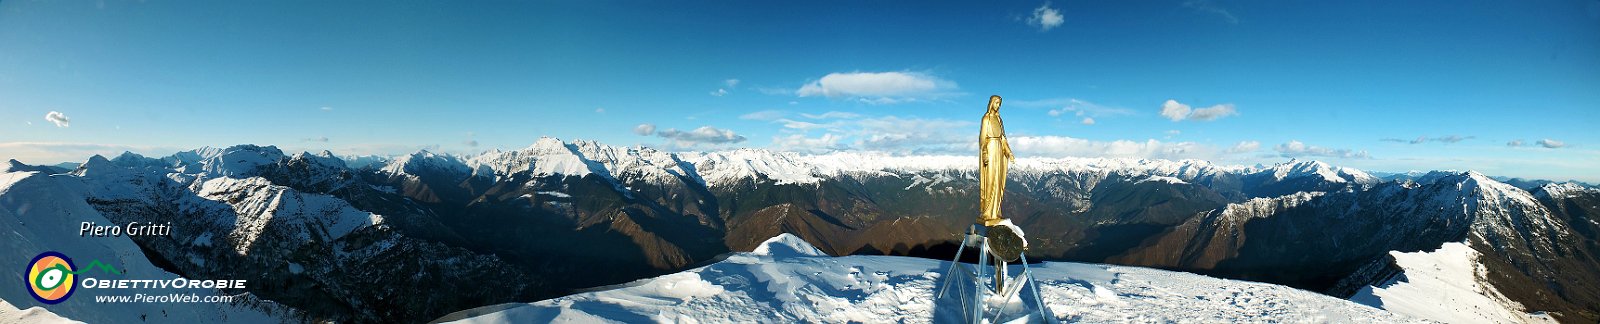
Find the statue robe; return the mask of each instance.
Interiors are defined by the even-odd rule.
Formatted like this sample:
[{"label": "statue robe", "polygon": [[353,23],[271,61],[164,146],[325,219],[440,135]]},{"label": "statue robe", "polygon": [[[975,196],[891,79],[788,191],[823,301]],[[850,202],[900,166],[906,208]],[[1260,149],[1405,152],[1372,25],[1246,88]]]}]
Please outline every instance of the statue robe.
[{"label": "statue robe", "polygon": [[986,226],[992,226],[998,223],[1003,218],[1001,214],[1001,202],[1005,189],[1008,164],[1013,161],[1014,157],[1005,136],[1003,125],[998,112],[1000,100],[997,96],[991,98],[988,111],[983,115],[980,128],[979,144],[980,158],[980,216],[979,221]]}]

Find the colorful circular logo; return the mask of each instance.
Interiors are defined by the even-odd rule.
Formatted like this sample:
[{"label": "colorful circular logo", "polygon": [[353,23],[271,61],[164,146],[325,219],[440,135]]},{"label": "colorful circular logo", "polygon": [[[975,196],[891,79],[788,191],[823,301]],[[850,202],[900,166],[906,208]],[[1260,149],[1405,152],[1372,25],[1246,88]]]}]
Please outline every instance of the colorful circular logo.
[{"label": "colorful circular logo", "polygon": [[38,255],[30,262],[26,271],[28,291],[37,300],[45,304],[57,304],[67,299],[72,293],[76,284],[75,267],[70,258],[59,252],[48,251]]}]

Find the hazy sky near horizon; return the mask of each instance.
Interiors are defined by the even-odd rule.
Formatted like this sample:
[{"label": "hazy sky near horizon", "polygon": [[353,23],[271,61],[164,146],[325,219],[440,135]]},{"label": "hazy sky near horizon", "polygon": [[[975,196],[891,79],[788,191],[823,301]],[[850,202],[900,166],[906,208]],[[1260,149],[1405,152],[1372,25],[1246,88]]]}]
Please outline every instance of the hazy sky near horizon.
[{"label": "hazy sky near horizon", "polygon": [[710,150],[745,147],[804,152],[863,150],[908,154],[975,154],[977,122],[991,93],[1005,97],[1002,115],[1018,155],[1201,159],[1232,164],[1278,163],[1295,157],[1378,171],[1469,169],[1497,175],[1600,183],[1600,0],[1543,1],[1269,2],[1200,1],[904,2],[873,1],[644,3],[619,1],[485,2],[159,1],[0,1],[0,157],[47,165],[128,150],[157,157],[202,146],[275,145],[288,151],[333,151],[340,154],[398,154],[424,149],[462,154],[525,147],[541,136],[678,150]]}]

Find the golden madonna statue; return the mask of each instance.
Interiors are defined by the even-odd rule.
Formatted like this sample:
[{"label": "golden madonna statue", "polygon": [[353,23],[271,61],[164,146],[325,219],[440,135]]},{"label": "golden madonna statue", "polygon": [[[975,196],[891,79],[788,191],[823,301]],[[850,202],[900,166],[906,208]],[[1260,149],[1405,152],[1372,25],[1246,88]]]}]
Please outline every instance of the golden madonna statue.
[{"label": "golden madonna statue", "polygon": [[979,144],[980,158],[981,162],[979,175],[980,185],[980,215],[979,222],[986,226],[996,226],[1003,218],[1001,211],[1001,203],[1005,189],[1008,165],[1014,160],[1014,156],[1009,146],[1005,133],[1003,124],[998,111],[1001,105],[1001,96],[991,96],[986,113],[982,117],[980,129]]}]

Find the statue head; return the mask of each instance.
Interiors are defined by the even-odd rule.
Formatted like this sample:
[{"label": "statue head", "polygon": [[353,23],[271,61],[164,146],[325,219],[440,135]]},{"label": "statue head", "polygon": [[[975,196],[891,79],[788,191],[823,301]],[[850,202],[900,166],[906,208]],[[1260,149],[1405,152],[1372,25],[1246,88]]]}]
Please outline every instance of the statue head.
[{"label": "statue head", "polygon": [[989,101],[988,108],[989,111],[998,111],[1001,105],[1001,97],[997,95],[992,95]]}]

